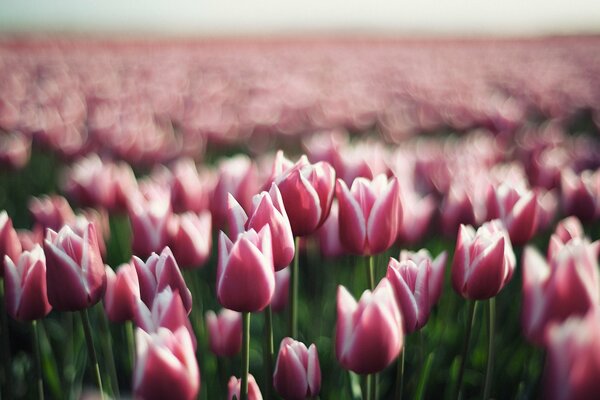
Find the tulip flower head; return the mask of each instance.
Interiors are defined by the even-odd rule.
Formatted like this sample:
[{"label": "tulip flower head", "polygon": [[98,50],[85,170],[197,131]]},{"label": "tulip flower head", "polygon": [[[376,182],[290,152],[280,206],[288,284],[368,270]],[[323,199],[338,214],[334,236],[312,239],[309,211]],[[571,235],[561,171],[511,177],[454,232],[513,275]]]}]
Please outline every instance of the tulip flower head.
[{"label": "tulip flower head", "polygon": [[11,317],[17,320],[24,321],[29,321],[42,318],[48,314],[52,308],[49,303],[47,296],[46,273],[46,260],[41,246],[37,245],[32,250],[23,252],[14,262],[8,255],[4,255],[5,273],[5,280],[4,278],[6,310]]},{"label": "tulip flower head", "polygon": [[105,267],[107,280],[106,292],[103,301],[105,311],[109,320],[115,323],[119,323],[132,320],[134,316],[137,306],[137,302],[140,297],[140,289],[138,276],[134,266],[131,264],[123,264],[117,269],[116,273],[108,266]]},{"label": "tulip flower head", "polygon": [[339,207],[337,199],[334,199],[331,208],[329,216],[323,225],[318,229],[317,234],[320,250],[323,257],[328,258],[333,258],[341,256],[346,253],[345,249],[340,239],[339,228]]},{"label": "tulip flower head", "polygon": [[287,337],[282,340],[273,376],[273,383],[276,390],[285,400],[301,400],[311,397],[317,396],[320,390],[321,382],[321,372],[319,362],[317,348],[313,343],[308,349],[304,344],[291,338]]},{"label": "tulip flower head", "polygon": [[72,223],[75,219],[75,215],[73,210],[66,199],[64,197],[55,195],[49,196],[44,195],[40,197],[33,197],[29,203],[29,209],[33,217],[34,221],[44,229],[49,228],[55,231],[59,231],[64,225]]},{"label": "tulip flower head", "polygon": [[475,231],[474,227],[461,225],[458,236],[455,254],[452,265],[452,282],[454,290],[464,298],[476,300],[488,299],[498,294],[511,278],[516,264],[515,257],[508,234],[499,220],[494,220],[484,224]]},{"label": "tulip flower head", "polygon": [[[240,395],[241,385],[241,379],[237,379],[236,377],[232,376],[228,383],[228,394],[227,399],[230,400],[237,399],[241,399]],[[257,383],[255,379],[252,374],[248,374],[248,400],[262,400],[263,398]]]},{"label": "tulip flower head", "polygon": [[342,367],[360,374],[368,374],[381,371],[391,363],[399,354],[403,345],[404,335],[402,327],[402,317],[394,297],[394,291],[389,281],[384,278],[377,286],[373,292],[365,290],[358,303],[343,285],[338,287],[337,296],[336,351],[336,356]]},{"label": "tulip flower head", "polygon": [[[22,250],[22,246],[16,231],[13,227],[12,221],[5,210],[0,213],[0,259],[3,260],[7,256],[16,263]],[[4,263],[0,261],[0,277],[3,276],[4,267]]]},{"label": "tulip flower head", "polygon": [[192,212],[188,212],[181,215],[173,215],[171,220],[173,232],[171,234],[170,244],[175,258],[183,268],[200,267],[204,265],[209,258],[212,245],[212,231],[211,214],[207,211],[203,211],[199,215]]},{"label": "tulip flower head", "polygon": [[207,311],[205,316],[209,339],[209,347],[214,354],[221,357],[230,357],[236,354],[241,350],[242,342],[242,317],[241,313],[223,308],[218,314],[211,310]]},{"label": "tulip flower head", "polygon": [[284,310],[288,304],[289,298],[290,272],[290,269],[289,267],[275,272],[275,290],[271,302],[271,308],[273,312],[280,312]]}]

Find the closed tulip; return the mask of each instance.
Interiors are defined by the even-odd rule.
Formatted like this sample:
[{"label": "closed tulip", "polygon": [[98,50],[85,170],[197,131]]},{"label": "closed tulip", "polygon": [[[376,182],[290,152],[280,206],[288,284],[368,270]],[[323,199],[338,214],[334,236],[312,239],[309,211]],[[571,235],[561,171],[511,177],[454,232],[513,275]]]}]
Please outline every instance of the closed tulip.
[{"label": "closed tulip", "polygon": [[290,269],[289,267],[275,272],[275,290],[271,302],[271,308],[273,312],[280,312],[284,310],[287,306],[289,299]]},{"label": "closed tulip", "polygon": [[52,308],[49,303],[47,296],[46,273],[46,260],[41,246],[37,245],[30,251],[25,251],[14,261],[7,255],[4,256],[5,271],[5,280],[4,278],[6,308],[7,312],[12,318],[22,321],[29,321],[42,318],[48,314]]},{"label": "closed tulip", "polygon": [[560,221],[557,225],[554,232],[551,236],[548,247],[547,256],[550,261],[554,256],[563,246],[571,240],[576,238],[580,239],[584,239],[585,235],[582,224],[577,217],[571,216]]},{"label": "closed tulip", "polygon": [[184,268],[202,267],[209,258],[212,245],[212,231],[211,214],[207,210],[199,214],[188,212],[178,216],[174,215],[171,220],[173,232],[171,234],[170,244],[175,258],[180,265]]},{"label": "closed tulip", "polygon": [[[248,374],[248,393],[247,400],[262,400],[263,398],[257,383],[255,379],[252,374]],[[237,377],[232,376],[228,383],[228,391],[227,400],[233,400],[235,398],[239,400],[241,398],[240,395],[241,380],[236,378]]]},{"label": "closed tulip", "polygon": [[366,290],[361,297],[358,303],[343,286],[338,286],[337,297],[337,316],[335,344],[336,356],[342,367],[360,374],[367,374],[379,372],[389,365],[399,354],[402,348],[404,337],[401,314],[394,297],[394,291],[388,280],[384,278],[377,286],[373,292]]},{"label": "closed tulip", "polygon": [[277,393],[287,400],[301,400],[311,397],[317,396],[320,390],[321,382],[321,373],[317,349],[315,345],[311,344],[308,349],[304,344],[291,338],[287,337],[282,340],[280,347],[273,377],[273,383]]},{"label": "closed tulip", "polygon": [[241,313],[224,308],[217,314],[211,310],[207,311],[205,316],[206,324],[208,332],[209,346],[212,352],[216,355],[222,357],[230,357],[240,352],[242,344],[242,317]]},{"label": "closed tulip", "polygon": [[576,215],[580,220],[589,221],[595,219],[600,213],[600,198],[599,187],[597,184],[599,173],[588,170],[584,171],[579,175],[575,174],[572,170],[568,169],[561,174],[561,183],[562,203],[565,213],[569,215]]},{"label": "closed tulip", "polygon": [[179,267],[170,249],[166,246],[159,255],[153,252],[145,262],[135,256],[131,259],[136,270],[139,280],[141,300],[149,307],[151,307],[157,294],[163,291],[166,287],[170,287],[174,292],[178,292],[188,313],[192,310],[192,295],[184,280]]},{"label": "closed tulip", "polygon": [[29,209],[36,224],[40,225],[44,229],[49,228],[55,231],[59,231],[64,225],[72,223],[75,219],[75,215],[73,210],[66,199],[62,196],[54,195],[49,196],[45,195],[40,197],[33,197],[29,202]]},{"label": "closed tulip", "polygon": [[160,328],[154,333],[149,334],[138,328],[136,332],[136,359],[133,376],[133,387],[135,398],[147,400],[156,399],[195,399],[200,388],[200,374],[191,338],[184,326],[173,332],[165,328]]},{"label": "closed tulip", "polygon": [[172,169],[171,187],[172,203],[175,212],[190,212],[199,213],[208,209],[209,203],[209,195],[212,188],[212,180],[205,174],[200,174],[193,159],[189,158],[178,159]]},{"label": "closed tulip", "polygon": [[[16,263],[22,250],[21,241],[20,243],[19,237],[13,226],[12,221],[5,211],[1,211],[0,214],[0,260],[4,260],[5,256],[7,256]],[[0,277],[4,275],[4,263],[0,261]]]},{"label": "closed tulip", "polygon": [[135,269],[132,264],[124,264],[119,267],[115,273],[110,267],[106,266],[106,271],[107,283],[105,295],[103,301],[105,311],[109,320],[115,323],[121,323],[127,321],[133,320],[137,306],[137,302],[140,297],[140,290],[138,276]]},{"label": "closed tulip", "polygon": [[456,248],[452,265],[451,277],[454,290],[464,298],[475,300],[482,300],[496,296],[511,278],[515,268],[515,257],[509,237],[505,229],[499,220],[494,220],[484,224],[475,231],[474,227],[461,225],[458,236]]},{"label": "closed tulip", "polygon": [[339,208],[337,199],[334,199],[331,208],[329,216],[323,225],[318,229],[317,234],[320,250],[323,257],[328,258],[335,258],[344,255],[346,252],[342,243],[341,243],[339,231]]},{"label": "closed tulip", "polygon": [[270,229],[265,225],[258,233],[253,229],[238,235],[234,243],[223,233],[220,233],[216,288],[218,300],[223,307],[240,312],[255,312],[264,309],[271,301],[275,287],[275,282]]},{"label": "closed tulip", "polygon": [[46,237],[44,241],[44,251],[46,256],[47,268],[48,299],[53,308],[62,311],[77,311],[90,307],[98,302],[103,297],[106,287],[106,275],[99,248],[94,224],[88,222],[86,227],[83,231],[83,235],[77,235],[69,226],[65,226],[57,233],[50,229],[47,230]]},{"label": "closed tulip", "polygon": [[340,239],[346,250],[354,254],[365,255],[371,255],[381,253],[390,247],[396,240],[402,219],[402,208],[400,203],[399,182],[395,177],[388,180],[385,175],[379,175],[371,181],[364,178],[355,179],[350,190],[342,180],[338,179],[336,193],[339,204],[339,223]]},{"label": "closed tulip", "polygon": [[416,252],[405,250],[400,251],[399,261],[412,260],[415,264],[420,265],[422,261],[427,261],[431,262],[432,272],[428,281],[430,305],[432,306],[436,304],[440,298],[442,293],[445,270],[447,259],[447,255],[446,251],[441,252],[434,260],[427,249],[421,249]]}]

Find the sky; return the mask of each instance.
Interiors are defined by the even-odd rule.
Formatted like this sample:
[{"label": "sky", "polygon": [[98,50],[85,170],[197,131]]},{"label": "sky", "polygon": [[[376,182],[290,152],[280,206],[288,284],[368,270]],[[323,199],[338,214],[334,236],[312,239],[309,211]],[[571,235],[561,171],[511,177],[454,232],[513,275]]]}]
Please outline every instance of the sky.
[{"label": "sky", "polygon": [[107,0],[95,1],[73,0],[0,0],[0,32],[25,32],[36,31],[65,32],[121,33],[205,34],[209,35],[295,33],[311,32],[352,33],[450,34],[498,34],[502,35],[584,33],[600,33],[600,0],[348,0]]}]

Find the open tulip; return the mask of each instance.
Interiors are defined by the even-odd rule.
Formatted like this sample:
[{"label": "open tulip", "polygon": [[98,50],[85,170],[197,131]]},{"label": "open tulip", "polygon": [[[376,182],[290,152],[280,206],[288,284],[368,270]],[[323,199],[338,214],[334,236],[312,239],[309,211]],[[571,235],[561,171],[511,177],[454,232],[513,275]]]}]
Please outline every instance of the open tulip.
[{"label": "open tulip", "polygon": [[[16,263],[22,250],[21,242],[13,226],[12,221],[5,211],[1,211],[0,214],[0,259],[3,260],[7,256]],[[3,276],[4,267],[4,263],[0,261],[0,277]]]},{"label": "open tulip", "polygon": [[199,215],[192,212],[188,212],[178,216],[174,215],[171,220],[173,230],[170,241],[171,247],[175,258],[180,265],[185,268],[200,267],[204,265],[208,259],[212,245],[212,232],[211,215],[209,211],[204,211]]},{"label": "open tulip", "polygon": [[46,260],[41,246],[37,245],[30,251],[25,251],[14,261],[7,255],[4,256],[5,269],[5,281],[4,279],[6,309],[9,315],[17,320],[24,321],[29,321],[42,318],[48,314],[52,308],[49,303],[47,296],[46,273]]},{"label": "open tulip", "polygon": [[136,360],[133,379],[133,388],[135,397],[146,400],[171,398],[184,400],[195,399],[200,388],[200,374],[190,334],[183,326],[182,327],[173,332],[165,328],[160,328],[154,333],[149,334],[138,328],[136,332]]},{"label": "open tulip", "polygon": [[106,275],[104,265],[102,261],[96,233],[94,225],[89,222],[83,231],[83,235],[77,235],[69,226],[65,226],[57,233],[50,229],[47,230],[46,237],[44,241],[44,251],[46,256],[47,270],[48,300],[54,309],[61,311],[75,311],[85,309],[97,303],[104,296],[106,285]]},{"label": "open tulip", "polygon": [[140,297],[140,290],[138,276],[135,269],[132,264],[124,264],[119,267],[115,273],[110,267],[106,266],[106,273],[107,281],[106,292],[103,301],[105,311],[109,320],[116,323],[120,323],[132,320],[134,316],[137,306],[137,302]]},{"label": "open tulip", "polygon": [[379,372],[389,365],[399,354],[402,348],[404,337],[401,314],[394,297],[394,291],[388,280],[384,278],[377,286],[373,292],[366,290],[361,297],[358,303],[342,285],[338,287],[337,295],[336,356],[342,367],[360,374],[367,374]]},{"label": "open tulip", "polygon": [[218,300],[223,307],[240,312],[255,312],[264,309],[271,301],[275,287],[275,282],[270,229],[267,224],[258,233],[253,229],[238,235],[234,243],[221,231],[219,239],[219,251],[216,288]]},{"label": "open tulip", "polygon": [[317,350],[316,346],[312,343],[308,349],[305,344],[287,337],[282,340],[273,376],[273,382],[276,390],[285,400],[302,400],[308,397],[313,397],[317,396],[320,390],[321,382],[321,373]]},{"label": "open tulip", "polygon": [[509,237],[500,220],[494,220],[483,224],[476,232],[472,226],[460,225],[456,248],[452,265],[452,282],[454,290],[465,298],[473,300],[482,300],[496,296],[511,278],[516,265],[515,257]]},{"label": "open tulip", "polygon": [[230,357],[238,353],[242,346],[242,314],[225,308],[220,311],[218,315],[212,310],[207,311],[205,316],[209,342],[209,347],[214,354],[221,357]]},{"label": "open tulip", "polygon": [[386,175],[379,175],[370,181],[365,178],[355,179],[350,190],[342,180],[338,179],[336,193],[339,204],[339,224],[340,240],[347,250],[353,254],[366,255],[377,254],[386,250],[395,242],[402,219],[402,208],[400,203],[399,182],[395,176],[388,181]]},{"label": "open tulip", "polygon": [[[247,400],[262,400],[263,398],[255,379],[252,374],[248,374],[248,393]],[[239,400],[241,398],[240,395],[241,380],[236,378],[237,377],[232,376],[228,383],[228,393],[227,400],[233,400],[235,398]]]}]

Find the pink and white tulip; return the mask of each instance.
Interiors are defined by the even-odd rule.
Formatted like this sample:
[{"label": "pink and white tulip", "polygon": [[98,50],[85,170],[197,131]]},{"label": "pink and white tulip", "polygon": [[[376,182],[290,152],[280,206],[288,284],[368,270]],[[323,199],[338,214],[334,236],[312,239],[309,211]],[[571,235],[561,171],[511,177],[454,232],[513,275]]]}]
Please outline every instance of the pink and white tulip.
[{"label": "pink and white tulip", "polygon": [[314,397],[319,394],[321,383],[321,373],[317,349],[315,345],[311,344],[308,349],[305,344],[288,337],[286,337],[281,342],[274,373],[273,374],[273,382],[276,392],[287,400],[302,400],[310,397]]},{"label": "pink and white tulip", "polygon": [[115,273],[110,267],[106,266],[107,285],[103,301],[105,311],[109,320],[115,323],[121,323],[127,321],[133,320],[137,306],[137,302],[140,297],[140,289],[138,277],[135,267],[131,264],[122,264]]},{"label": "pink and white tulip", "polygon": [[287,306],[289,299],[290,273],[290,269],[289,267],[275,272],[275,290],[271,302],[271,308],[273,312],[280,312],[284,310]]},{"label": "pink and white tulip", "polygon": [[217,314],[211,310],[207,311],[205,317],[208,334],[209,346],[211,351],[216,355],[222,357],[230,357],[240,352],[242,345],[242,314],[237,312],[224,308]]},{"label": "pink and white tulip", "polygon": [[209,258],[212,245],[212,228],[211,215],[209,211],[204,211],[199,214],[189,212],[179,215],[174,215],[171,219],[171,233],[170,246],[173,252],[175,258],[182,267],[187,268],[202,267]]},{"label": "pink and white tulip", "polygon": [[[262,400],[263,398],[257,383],[255,379],[252,374],[248,374],[248,393],[247,400]],[[228,391],[227,400],[233,400],[234,398],[239,400],[240,398],[241,379],[237,379],[236,377],[232,376],[228,383]]]},{"label": "pink and white tulip", "polygon": [[[16,263],[22,250],[22,246],[18,235],[13,226],[12,220],[4,210],[0,214],[0,259],[3,260],[7,256]],[[4,262],[0,262],[0,277],[4,275]]]}]

